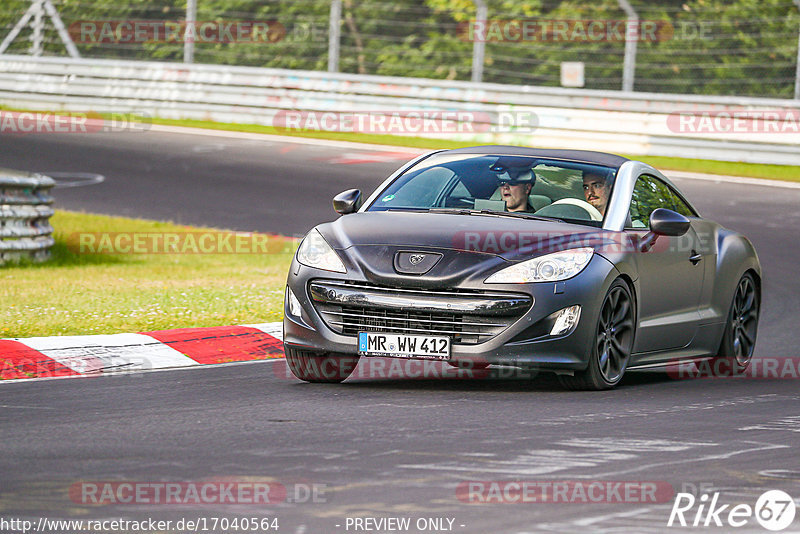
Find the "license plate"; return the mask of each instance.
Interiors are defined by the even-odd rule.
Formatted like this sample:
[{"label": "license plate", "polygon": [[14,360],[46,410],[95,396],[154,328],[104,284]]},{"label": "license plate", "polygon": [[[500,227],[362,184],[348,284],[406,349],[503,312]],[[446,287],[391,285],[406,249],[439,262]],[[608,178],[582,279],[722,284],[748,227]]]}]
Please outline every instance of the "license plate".
[{"label": "license plate", "polygon": [[378,332],[360,332],[358,338],[358,354],[366,356],[374,356],[400,358],[430,359],[437,360],[448,360],[450,356],[450,338],[443,336],[410,335]]}]

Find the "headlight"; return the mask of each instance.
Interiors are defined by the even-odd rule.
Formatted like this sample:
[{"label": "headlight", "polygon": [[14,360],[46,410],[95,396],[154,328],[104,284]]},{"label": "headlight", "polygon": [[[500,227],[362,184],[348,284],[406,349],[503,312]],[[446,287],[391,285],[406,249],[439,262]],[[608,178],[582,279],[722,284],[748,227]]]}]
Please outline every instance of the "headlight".
[{"label": "headlight", "polygon": [[299,263],[307,266],[324,270],[345,273],[347,272],[343,263],[336,253],[317,230],[313,229],[305,238],[298,249],[297,254],[297,259]]},{"label": "headlight", "polygon": [[572,249],[561,252],[553,253],[513,265],[495,273],[485,280],[485,283],[515,283],[548,282],[560,281],[573,277],[583,270],[589,262],[593,254],[593,249],[589,247]]}]

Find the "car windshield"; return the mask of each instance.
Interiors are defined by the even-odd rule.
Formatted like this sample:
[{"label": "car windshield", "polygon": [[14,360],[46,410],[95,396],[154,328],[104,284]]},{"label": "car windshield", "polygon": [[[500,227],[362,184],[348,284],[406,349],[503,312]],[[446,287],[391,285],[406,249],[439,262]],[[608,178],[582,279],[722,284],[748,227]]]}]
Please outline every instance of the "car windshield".
[{"label": "car windshield", "polygon": [[528,156],[461,154],[433,154],[407,170],[384,189],[365,211],[451,209],[457,212],[470,212],[476,210],[482,213],[516,212],[520,215],[529,214],[536,217],[545,217],[601,227],[616,176],[616,169],[604,166]]}]

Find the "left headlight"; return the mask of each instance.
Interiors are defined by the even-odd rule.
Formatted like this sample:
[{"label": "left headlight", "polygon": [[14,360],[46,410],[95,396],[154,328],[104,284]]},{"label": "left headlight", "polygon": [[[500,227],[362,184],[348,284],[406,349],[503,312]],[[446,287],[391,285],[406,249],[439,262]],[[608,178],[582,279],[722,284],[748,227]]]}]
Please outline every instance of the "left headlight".
[{"label": "left headlight", "polygon": [[486,279],[484,283],[514,283],[551,282],[565,280],[574,276],[581,272],[588,264],[593,254],[593,248],[585,247],[545,255],[540,257],[518,263],[493,274]]},{"label": "left headlight", "polygon": [[299,263],[311,267],[324,270],[342,273],[347,273],[346,269],[342,261],[330,245],[325,240],[318,230],[314,229],[305,237],[298,249],[296,257]]}]

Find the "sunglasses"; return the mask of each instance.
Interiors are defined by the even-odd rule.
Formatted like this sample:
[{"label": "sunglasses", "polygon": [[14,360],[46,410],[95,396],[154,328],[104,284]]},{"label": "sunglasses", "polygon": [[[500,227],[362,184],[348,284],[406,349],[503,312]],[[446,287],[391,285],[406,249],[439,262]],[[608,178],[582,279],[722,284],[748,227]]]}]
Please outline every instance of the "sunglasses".
[{"label": "sunglasses", "polygon": [[498,180],[498,186],[501,187],[504,185],[514,186],[524,184],[529,184],[532,182],[529,180]]}]

